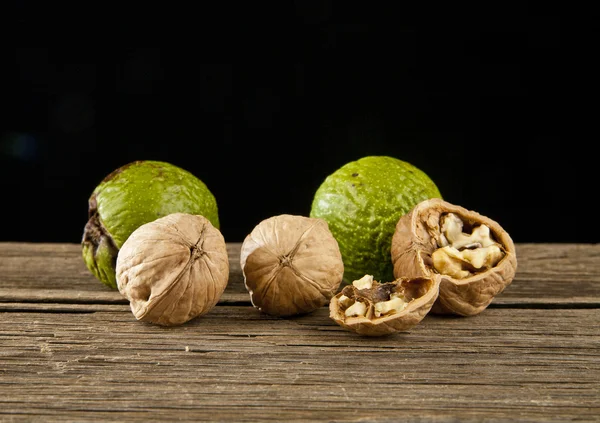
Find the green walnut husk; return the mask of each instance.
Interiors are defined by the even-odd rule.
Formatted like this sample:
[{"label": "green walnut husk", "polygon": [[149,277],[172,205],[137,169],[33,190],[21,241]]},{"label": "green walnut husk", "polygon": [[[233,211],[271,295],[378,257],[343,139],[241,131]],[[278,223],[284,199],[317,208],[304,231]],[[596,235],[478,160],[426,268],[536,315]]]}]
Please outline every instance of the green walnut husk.
[{"label": "green walnut husk", "polygon": [[424,171],[405,161],[390,156],[368,156],[347,163],[326,177],[314,195],[309,217],[323,219],[328,223],[330,230],[338,242],[344,264],[344,283],[349,284],[367,274],[372,275],[379,281],[394,281],[393,267],[390,257],[391,240],[399,218],[409,212],[418,202],[431,198],[442,198],[441,194],[435,183]]},{"label": "green walnut husk", "polygon": [[215,197],[204,183],[190,172],[166,162],[141,160],[129,163],[110,173],[95,189],[89,199],[88,221],[85,227],[82,242],[82,250],[83,258],[88,268],[95,277],[112,289],[117,289],[115,272],[117,256],[120,248],[134,230],[140,226],[172,213],[186,213],[205,216],[215,228],[219,229],[218,209]]}]

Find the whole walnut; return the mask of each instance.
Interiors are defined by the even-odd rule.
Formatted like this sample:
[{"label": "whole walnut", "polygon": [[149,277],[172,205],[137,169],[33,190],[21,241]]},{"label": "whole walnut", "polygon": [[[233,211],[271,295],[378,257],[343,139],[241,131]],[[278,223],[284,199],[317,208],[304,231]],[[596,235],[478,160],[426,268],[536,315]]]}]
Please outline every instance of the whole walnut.
[{"label": "whole walnut", "polygon": [[441,277],[439,295],[430,312],[440,314],[475,315],[484,310],[513,280],[517,267],[517,262],[515,246],[509,234],[495,221],[478,213],[440,199],[430,199],[419,203],[410,212],[399,219],[392,239],[391,254],[395,277],[427,277],[438,273]]},{"label": "whole walnut", "polygon": [[179,325],[208,312],[216,305],[227,285],[229,276],[229,265],[226,244],[221,232],[213,226],[209,220],[202,216],[183,213],[173,213],[141,226],[134,231],[125,242],[118,253],[116,267],[117,286],[119,290],[130,302],[132,312],[138,320],[166,326]]},{"label": "whole walnut", "polygon": [[245,239],[241,248],[240,262],[244,277],[246,288],[250,294],[251,301],[254,307],[267,314],[277,316],[289,316],[308,313],[328,303],[337,290],[343,278],[344,268],[338,243],[329,230],[327,222],[321,219],[295,215],[283,214],[268,218],[259,223]]}]

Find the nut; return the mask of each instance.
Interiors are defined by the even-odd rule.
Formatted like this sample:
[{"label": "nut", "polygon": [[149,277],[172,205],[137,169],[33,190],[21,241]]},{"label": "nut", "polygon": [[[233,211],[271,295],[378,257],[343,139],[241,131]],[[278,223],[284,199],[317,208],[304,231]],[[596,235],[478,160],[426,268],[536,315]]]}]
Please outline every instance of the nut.
[{"label": "nut", "polygon": [[85,227],[82,239],[82,256],[87,267],[96,278],[112,289],[117,289],[116,278],[116,262],[119,250],[131,233],[141,225],[172,213],[186,213],[205,216],[218,230],[219,226],[218,208],[215,197],[204,183],[190,172],[167,162],[140,160],[123,165],[106,176],[94,190],[88,201],[88,213],[89,219]]},{"label": "nut", "polygon": [[380,283],[374,280],[372,275],[366,275],[343,288],[330,302],[330,317],[341,326],[348,330],[367,336],[380,336],[387,335],[400,331],[405,331],[417,325],[431,309],[438,295],[439,283],[439,275],[434,275],[430,277],[406,278],[399,278],[392,282]]},{"label": "nut", "polygon": [[240,262],[244,277],[246,288],[250,294],[251,301],[254,307],[267,314],[275,316],[289,316],[308,313],[326,304],[336,292],[342,280],[344,269],[342,258],[337,242],[329,230],[327,222],[321,219],[284,214],[265,219],[259,223],[245,239],[241,247]]},{"label": "nut", "polygon": [[392,239],[391,256],[394,267],[394,276],[416,277],[437,274],[441,275],[440,290],[438,298],[432,309],[432,313],[445,314],[451,313],[465,316],[476,315],[485,309],[512,281],[516,272],[517,264],[515,246],[509,234],[495,221],[478,213],[439,199],[430,199],[417,204],[410,212],[399,219]]},{"label": "nut", "polygon": [[116,269],[117,285],[120,293],[129,300],[132,312],[138,320],[166,326],[179,325],[206,313],[215,306],[227,285],[229,274],[229,264],[225,241],[221,233],[204,216],[181,213],[174,213],[145,224],[136,229],[124,243],[117,257]]}]

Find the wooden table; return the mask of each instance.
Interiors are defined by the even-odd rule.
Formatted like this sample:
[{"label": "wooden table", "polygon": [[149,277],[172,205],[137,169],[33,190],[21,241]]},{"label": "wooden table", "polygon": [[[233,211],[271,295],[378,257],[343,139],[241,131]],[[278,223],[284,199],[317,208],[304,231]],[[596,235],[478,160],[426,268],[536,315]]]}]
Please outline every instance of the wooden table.
[{"label": "wooden table", "polygon": [[220,303],[209,313],[179,327],[164,328],[136,321],[125,299],[93,278],[82,261],[79,245],[0,243],[0,421],[178,421],[382,421],[456,422],[485,421],[599,421],[600,410],[600,244],[517,244],[519,266],[515,280],[483,313],[474,317],[437,317],[430,314],[412,330],[385,338],[364,338],[344,330],[329,319],[327,307],[305,316],[285,319],[262,315],[250,305],[239,266],[239,243],[228,244],[232,277]]}]

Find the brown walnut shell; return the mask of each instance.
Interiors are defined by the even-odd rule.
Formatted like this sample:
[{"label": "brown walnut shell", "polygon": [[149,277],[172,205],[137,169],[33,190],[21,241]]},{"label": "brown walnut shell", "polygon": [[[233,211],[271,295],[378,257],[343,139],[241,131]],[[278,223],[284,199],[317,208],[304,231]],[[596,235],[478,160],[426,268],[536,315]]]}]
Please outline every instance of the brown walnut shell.
[{"label": "brown walnut shell", "polygon": [[141,226],[133,232],[123,245],[117,257],[116,273],[118,290],[129,300],[132,312],[138,320],[166,326],[179,325],[208,312],[216,305],[227,285],[229,276],[229,265],[226,244],[221,233],[204,216],[181,213],[173,213]]},{"label": "brown walnut shell", "polygon": [[268,218],[259,223],[245,239],[241,247],[240,262],[244,277],[246,288],[250,294],[251,301],[254,307],[267,314],[277,316],[289,316],[308,313],[326,304],[336,292],[342,280],[344,268],[338,244],[329,229],[326,220],[295,215],[284,214]]},{"label": "brown walnut shell", "polygon": [[[410,329],[417,325],[427,314],[431,309],[438,295],[439,285],[439,275],[432,275],[431,277],[399,278],[392,282],[382,283],[373,280],[372,288],[360,290],[350,284],[331,299],[329,306],[330,312],[330,318],[345,329],[364,336],[383,336]],[[403,310],[395,313],[376,317],[374,313],[374,301],[384,301],[389,298],[390,293],[395,291],[403,293],[408,302]],[[345,308],[340,300],[343,295],[355,299],[359,298],[367,304],[367,311],[365,316],[347,317],[345,313]]]},{"label": "brown walnut shell", "polygon": [[485,309],[492,301],[494,297],[502,292],[513,280],[517,267],[516,251],[513,241],[507,232],[495,221],[478,213],[439,199],[430,199],[419,203],[410,212],[399,219],[392,239],[391,254],[395,277],[403,276],[408,277],[428,276],[439,274],[433,265],[432,253],[441,247],[440,242],[441,229],[440,222],[442,216],[451,213],[459,217],[466,227],[473,228],[485,224],[490,230],[490,234],[503,252],[503,256],[497,264],[490,268],[461,279],[441,274],[440,290],[438,298],[430,312],[438,314],[455,314],[465,316],[476,315]]}]

